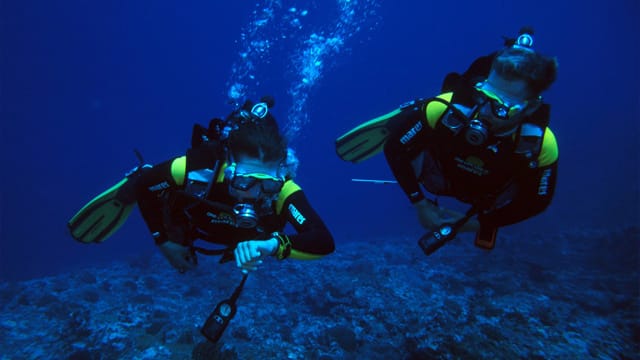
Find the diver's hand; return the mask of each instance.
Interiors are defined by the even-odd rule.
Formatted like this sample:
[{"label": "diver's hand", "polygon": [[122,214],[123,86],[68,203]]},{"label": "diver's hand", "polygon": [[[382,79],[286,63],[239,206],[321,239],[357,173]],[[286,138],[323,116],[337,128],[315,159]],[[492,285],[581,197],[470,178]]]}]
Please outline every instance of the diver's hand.
[{"label": "diver's hand", "polygon": [[171,241],[167,241],[159,246],[160,250],[167,259],[171,265],[175,268],[181,273],[183,273],[194,268],[198,264],[195,255],[196,254],[192,254],[189,248],[180,244]]},{"label": "diver's hand", "polygon": [[441,226],[443,222],[440,215],[441,209],[431,202],[425,199],[424,199],[414,204],[415,209],[416,209],[419,221],[422,227],[426,229],[431,231],[435,231]]},{"label": "diver's hand", "polygon": [[274,255],[278,247],[278,241],[274,238],[267,240],[250,240],[239,243],[234,251],[237,266],[242,269],[242,273],[246,274],[250,271],[255,271],[262,262],[262,259],[268,256]]},{"label": "diver's hand", "polygon": [[[424,199],[414,204],[417,211],[420,224],[426,229],[431,231],[435,231],[445,224],[450,223],[448,224],[454,223],[465,216],[465,215],[459,212],[452,210],[439,207],[428,200]],[[457,230],[457,232],[475,232],[479,230],[480,225],[477,219],[473,218],[465,223],[462,227]]]},{"label": "diver's hand", "polygon": [[[454,223],[465,216],[465,214],[452,210],[443,208],[439,208],[441,209],[441,218],[444,223]],[[469,232],[476,232],[480,229],[480,225],[479,221],[475,218],[471,218],[460,227],[457,231],[458,233]]]}]

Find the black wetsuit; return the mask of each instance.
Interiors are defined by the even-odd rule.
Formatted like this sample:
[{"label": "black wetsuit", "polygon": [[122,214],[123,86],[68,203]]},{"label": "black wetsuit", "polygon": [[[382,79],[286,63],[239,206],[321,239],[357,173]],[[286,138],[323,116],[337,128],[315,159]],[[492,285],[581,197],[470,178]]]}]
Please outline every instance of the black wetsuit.
[{"label": "black wetsuit", "polygon": [[[143,217],[157,244],[170,240],[188,245],[196,239],[227,246],[232,249],[241,241],[261,239],[269,239],[273,232],[282,232],[288,222],[297,233],[284,235],[291,241],[291,257],[302,259],[313,258],[334,252],[334,242],[331,234],[318,214],[314,211],[300,187],[291,180],[287,180],[276,201],[259,216],[258,226],[250,229],[236,227],[231,208],[237,202],[229,194],[223,171],[226,165],[218,159],[224,158],[207,148],[192,150],[185,156],[161,163],[152,168],[142,171],[136,179],[136,189],[137,201]],[[220,204],[222,206],[213,206],[186,192],[187,174],[192,171],[204,169],[212,169],[215,163],[221,164],[216,169],[214,181],[206,200]]]},{"label": "black wetsuit", "polygon": [[[421,183],[431,194],[451,196],[463,202],[471,204],[478,203],[483,210],[479,216],[479,222],[495,227],[516,223],[542,212],[551,203],[556,183],[558,152],[555,138],[550,129],[545,128],[539,156],[532,162],[515,153],[516,139],[512,137],[490,138],[489,142],[481,146],[474,146],[467,143],[461,134],[456,135],[440,123],[447,107],[440,102],[431,100],[407,107],[389,120],[390,135],[384,149],[389,166],[410,201],[415,203],[425,198],[421,189]],[[424,154],[422,165],[415,171],[412,163],[420,154]],[[441,100],[451,101],[453,93],[446,93],[439,96]]]}]

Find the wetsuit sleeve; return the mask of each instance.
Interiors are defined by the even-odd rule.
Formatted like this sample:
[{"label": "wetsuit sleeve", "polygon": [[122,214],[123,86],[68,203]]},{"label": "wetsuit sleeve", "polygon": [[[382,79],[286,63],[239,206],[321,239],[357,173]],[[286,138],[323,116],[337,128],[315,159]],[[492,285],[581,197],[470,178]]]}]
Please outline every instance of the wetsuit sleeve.
[{"label": "wetsuit sleeve", "polygon": [[146,169],[139,174],[135,180],[135,184],[136,198],[141,214],[157,244],[165,243],[168,239],[164,224],[165,204],[163,195],[170,191],[181,187],[184,180],[175,175],[181,173],[178,169],[182,166],[184,168],[185,157],[181,157],[158,164],[149,169]]},{"label": "wetsuit sleeve", "polygon": [[511,225],[532,217],[544,211],[552,201],[555,190],[557,175],[558,163],[557,161],[550,165],[530,170],[521,175],[514,183],[511,187],[514,193],[511,201],[504,205],[488,213],[479,215],[478,218],[481,224],[496,227]]},{"label": "wetsuit sleeve", "polygon": [[295,229],[296,234],[287,234],[286,237],[290,243],[291,252],[288,256],[295,259],[307,260],[316,259],[333,252],[335,248],[333,237],[323,221],[310,204],[303,191],[293,184],[287,186],[295,186],[295,189],[285,198],[280,215],[285,217],[286,221]]},{"label": "wetsuit sleeve", "polygon": [[430,139],[433,135],[433,131],[425,114],[426,102],[422,101],[417,101],[415,105],[406,107],[399,113],[389,120],[388,127],[390,134],[385,144],[384,151],[387,162],[396,179],[412,204],[424,199],[424,195],[421,189],[411,162],[420,152],[424,150]]}]

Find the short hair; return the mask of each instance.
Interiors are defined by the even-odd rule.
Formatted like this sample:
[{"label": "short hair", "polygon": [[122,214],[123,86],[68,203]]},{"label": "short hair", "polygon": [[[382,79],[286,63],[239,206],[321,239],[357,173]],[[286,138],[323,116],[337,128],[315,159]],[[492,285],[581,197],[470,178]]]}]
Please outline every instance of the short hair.
[{"label": "short hair", "polygon": [[258,159],[264,162],[281,162],[286,160],[287,154],[287,143],[286,139],[280,132],[277,123],[253,121],[247,121],[239,124],[237,128],[230,132],[228,140],[229,149],[234,157],[247,156]]},{"label": "short hair", "polygon": [[513,47],[509,47],[497,53],[493,60],[491,68],[498,75],[508,80],[525,80],[533,93],[538,95],[550,87],[556,79],[558,64],[556,57],[547,57],[529,49]]}]

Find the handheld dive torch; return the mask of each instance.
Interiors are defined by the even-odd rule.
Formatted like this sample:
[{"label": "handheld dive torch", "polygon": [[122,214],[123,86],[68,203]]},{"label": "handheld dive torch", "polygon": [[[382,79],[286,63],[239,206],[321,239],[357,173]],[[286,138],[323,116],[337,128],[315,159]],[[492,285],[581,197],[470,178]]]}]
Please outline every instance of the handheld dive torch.
[{"label": "handheld dive torch", "polygon": [[248,275],[246,273],[230,298],[220,302],[209,316],[205,323],[200,330],[203,336],[213,343],[216,343],[220,338],[231,320],[235,316],[237,309],[236,302],[242,290]]},{"label": "handheld dive torch", "polygon": [[453,223],[446,223],[442,225],[436,230],[432,232],[429,232],[424,235],[418,240],[418,244],[425,254],[425,255],[429,256],[448,242],[455,238],[459,229],[473,216],[478,212],[477,208],[473,205],[466,213],[464,217]]}]

